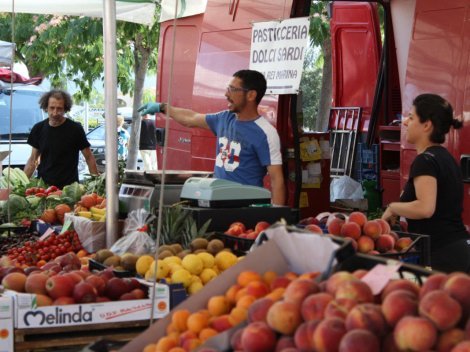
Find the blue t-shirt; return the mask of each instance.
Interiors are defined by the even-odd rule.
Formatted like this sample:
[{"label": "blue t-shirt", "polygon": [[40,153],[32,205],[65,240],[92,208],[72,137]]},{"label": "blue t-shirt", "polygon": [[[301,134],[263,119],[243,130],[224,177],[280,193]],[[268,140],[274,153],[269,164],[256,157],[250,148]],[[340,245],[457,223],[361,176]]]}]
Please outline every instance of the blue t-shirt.
[{"label": "blue t-shirt", "polygon": [[117,144],[118,148],[118,159],[120,160],[124,160],[127,158],[128,150],[127,145],[130,138],[130,136],[128,132],[123,128],[118,128],[118,140]]},{"label": "blue t-shirt", "polygon": [[274,165],[281,165],[282,161],[279,136],[276,130],[264,117],[260,117],[255,120],[249,121],[242,121],[238,120],[236,114],[227,110],[214,114],[210,114],[206,115],[206,121],[213,133],[217,136],[216,157],[214,172],[215,177],[229,180],[243,184],[263,187],[263,179],[267,171],[267,166]]}]

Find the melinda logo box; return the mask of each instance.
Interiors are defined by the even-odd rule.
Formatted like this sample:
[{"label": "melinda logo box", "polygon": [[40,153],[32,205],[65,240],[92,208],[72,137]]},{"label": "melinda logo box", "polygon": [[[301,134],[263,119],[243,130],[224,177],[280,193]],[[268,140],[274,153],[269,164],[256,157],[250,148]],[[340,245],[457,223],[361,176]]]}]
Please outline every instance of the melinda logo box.
[{"label": "melinda logo box", "polygon": [[[68,305],[37,307],[36,295],[32,294],[19,293],[12,291],[5,291],[5,295],[9,295],[13,298],[14,304],[14,326],[17,328],[41,328],[63,326],[69,326],[102,323],[107,323],[144,320],[150,319],[151,311],[151,299],[130,300]],[[169,313],[169,286],[158,284],[157,289],[154,307],[154,313],[153,318],[158,319],[164,317]],[[149,298],[153,292],[149,289]]]},{"label": "melinda logo box", "polygon": [[14,339],[13,310],[13,302],[11,297],[0,296],[0,352],[10,352],[14,350]]}]

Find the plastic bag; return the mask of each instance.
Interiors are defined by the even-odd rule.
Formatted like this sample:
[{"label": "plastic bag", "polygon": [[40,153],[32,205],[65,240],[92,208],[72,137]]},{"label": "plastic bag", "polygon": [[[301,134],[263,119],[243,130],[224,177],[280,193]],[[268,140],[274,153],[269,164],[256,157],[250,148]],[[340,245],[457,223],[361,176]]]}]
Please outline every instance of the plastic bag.
[{"label": "plastic bag", "polygon": [[139,255],[143,254],[154,253],[155,249],[155,242],[148,234],[146,230],[146,224],[156,218],[152,215],[151,215],[144,209],[137,209],[128,214],[128,217],[125,224],[124,232],[124,236],[119,239],[110,249],[115,255],[121,255],[128,252],[134,254]]},{"label": "plastic bag", "polygon": [[337,199],[351,199],[355,200],[364,199],[362,185],[358,182],[348,176],[342,176],[338,178],[334,178],[331,182],[330,187],[330,201],[333,202]]},{"label": "plastic bag", "polygon": [[74,216],[73,213],[65,213],[65,219],[64,224],[69,220],[71,221],[74,229],[77,233],[82,246],[87,252],[92,253],[97,251],[106,247],[106,223],[104,222],[93,221],[87,218],[79,216]]}]

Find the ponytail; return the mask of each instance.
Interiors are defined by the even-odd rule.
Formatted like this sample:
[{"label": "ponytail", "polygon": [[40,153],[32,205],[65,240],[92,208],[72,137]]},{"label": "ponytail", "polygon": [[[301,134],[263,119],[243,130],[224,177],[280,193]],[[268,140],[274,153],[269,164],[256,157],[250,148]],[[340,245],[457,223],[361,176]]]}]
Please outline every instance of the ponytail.
[{"label": "ponytail", "polygon": [[463,127],[463,122],[459,120],[454,118],[451,123],[451,126],[455,129],[459,129]]}]

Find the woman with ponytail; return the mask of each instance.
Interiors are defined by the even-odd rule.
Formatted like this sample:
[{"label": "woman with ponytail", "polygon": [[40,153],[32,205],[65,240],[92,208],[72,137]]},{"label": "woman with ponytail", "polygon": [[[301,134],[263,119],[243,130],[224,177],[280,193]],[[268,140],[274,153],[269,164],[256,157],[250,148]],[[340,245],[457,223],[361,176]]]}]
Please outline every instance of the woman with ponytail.
[{"label": "woman with ponytail", "polygon": [[451,127],[457,129],[462,127],[462,122],[454,118],[452,106],[443,98],[434,94],[421,94],[414,99],[411,111],[402,123],[407,127],[406,136],[406,141],[416,146],[417,155],[411,166],[408,180],[400,197],[400,201],[389,204],[382,218],[388,220],[395,216],[401,216],[407,219],[409,232],[429,235],[431,240],[431,263],[432,269],[446,272],[461,271],[470,273],[470,237],[463,223],[462,218],[464,189],[461,171],[455,159],[442,144]]}]

